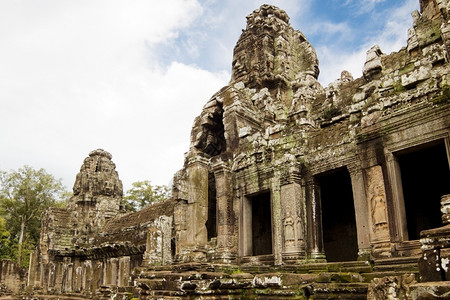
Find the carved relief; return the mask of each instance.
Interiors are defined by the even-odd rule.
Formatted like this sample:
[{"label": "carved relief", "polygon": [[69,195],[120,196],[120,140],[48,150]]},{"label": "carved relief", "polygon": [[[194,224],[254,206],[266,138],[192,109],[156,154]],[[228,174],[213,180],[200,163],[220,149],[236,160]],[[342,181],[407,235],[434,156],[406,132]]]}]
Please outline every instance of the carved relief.
[{"label": "carved relief", "polygon": [[284,220],[284,237],[285,247],[287,248],[291,248],[295,246],[295,237],[296,235],[294,229],[294,221],[290,214],[290,212],[287,212],[287,215]]},{"label": "carved relief", "polygon": [[380,229],[384,226],[387,226],[386,203],[384,193],[382,186],[375,186],[374,189],[372,201],[372,220],[375,231]]},{"label": "carved relief", "polygon": [[389,233],[387,211],[386,195],[384,185],[384,180],[381,166],[374,166],[366,171],[367,184],[366,188],[366,192],[367,198],[369,202],[369,214],[371,227],[372,239],[375,241],[384,241],[389,239]]},{"label": "carved relief", "polygon": [[291,183],[281,187],[281,201],[283,220],[282,218],[283,242],[283,251],[285,254],[290,253],[302,253],[304,250],[304,228],[303,211],[301,203],[301,188],[299,184],[295,183]]}]

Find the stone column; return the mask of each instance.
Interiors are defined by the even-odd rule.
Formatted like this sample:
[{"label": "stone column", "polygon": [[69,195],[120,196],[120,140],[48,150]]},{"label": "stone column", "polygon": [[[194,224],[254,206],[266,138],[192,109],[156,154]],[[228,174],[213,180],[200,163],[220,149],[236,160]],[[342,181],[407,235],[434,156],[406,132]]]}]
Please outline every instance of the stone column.
[{"label": "stone column", "polygon": [[282,265],[282,245],[283,241],[282,237],[281,220],[281,195],[280,182],[279,178],[273,178],[271,184],[271,198],[272,226],[272,230],[273,230],[272,234],[273,240],[272,244],[274,259],[274,265]]},{"label": "stone column", "polygon": [[[397,157],[387,150],[385,150],[389,183],[391,187],[392,197],[393,215],[390,219],[396,224],[390,224],[394,228],[391,228],[393,233],[393,241],[398,242],[404,241],[408,240],[408,233],[406,219],[406,213],[405,209],[403,191],[400,168]],[[389,212],[390,212],[389,207],[387,207]]]},{"label": "stone column", "polygon": [[79,258],[75,258],[74,261],[73,271],[74,275],[73,284],[73,291],[75,292],[79,292],[81,291],[82,283],[82,269],[81,265],[80,260]]},{"label": "stone column", "polygon": [[217,250],[213,260],[223,263],[231,263],[236,259],[237,253],[237,248],[234,224],[235,226],[235,219],[233,207],[233,190],[231,169],[222,161],[218,161],[213,167],[216,184],[217,218]]},{"label": "stone column", "polygon": [[370,241],[373,246],[372,255],[376,257],[388,257],[391,255],[390,250],[391,247],[390,242],[390,227],[387,200],[383,172],[381,166],[377,165],[365,170],[366,184],[366,191],[368,218],[367,217],[369,227]]},{"label": "stone column", "polygon": [[54,290],[57,292],[61,293],[63,290],[63,284],[64,278],[65,266],[64,262],[60,261],[56,263],[55,272],[55,281]]},{"label": "stone column", "polygon": [[301,185],[298,183],[291,183],[281,186],[281,207],[282,217],[281,221],[282,226],[283,248],[282,256],[284,262],[291,262],[293,263],[300,259],[304,259],[306,254],[305,247],[305,222],[304,201],[303,201]]},{"label": "stone column", "polygon": [[37,250],[34,250],[30,252],[30,259],[28,275],[27,286],[32,287],[42,287],[45,281],[40,280],[40,282],[39,283],[38,278],[40,278],[40,269],[41,271],[40,265],[38,262],[38,254]]},{"label": "stone column", "polygon": [[190,153],[187,158],[187,162],[185,168],[185,183],[180,185],[186,190],[182,193],[178,193],[187,199],[177,199],[179,203],[176,208],[175,215],[175,225],[177,229],[177,260],[185,262],[201,262],[206,260],[207,232],[206,223],[208,216],[208,159],[202,157],[200,153]]},{"label": "stone column", "polygon": [[354,203],[357,234],[358,248],[358,257],[365,260],[369,259],[371,251],[370,244],[369,233],[370,235],[369,216],[369,211],[368,204],[366,196],[363,173],[360,168],[349,168],[349,173],[350,173]]},{"label": "stone column", "polygon": [[88,293],[92,291],[93,279],[92,261],[90,260],[86,260],[88,261],[84,261],[83,266],[83,278],[82,289],[83,291]]},{"label": "stone column", "polygon": [[72,292],[73,290],[73,264],[70,257],[66,257],[62,260],[64,260],[64,268],[63,283],[63,287],[62,291],[65,292]]},{"label": "stone column", "polygon": [[129,286],[130,274],[130,258],[129,256],[119,257],[118,270],[118,286],[121,287]]},{"label": "stone column", "polygon": [[323,261],[325,260],[325,256],[323,243],[322,224],[321,208],[320,197],[320,187],[316,181],[315,177],[310,176],[306,180],[306,207],[307,221],[308,245],[308,254],[311,259]]},{"label": "stone column", "polygon": [[106,263],[105,261],[105,263],[101,261],[93,261],[92,266],[93,269],[92,274],[93,274],[92,279],[92,292],[93,292],[100,288],[100,287],[103,283],[104,274],[105,274],[104,270],[104,266]]},{"label": "stone column", "polygon": [[239,188],[239,204],[238,209],[235,209],[238,215],[239,219],[239,256],[243,257],[253,255],[252,244],[252,208],[250,198],[246,197],[244,192],[245,190],[244,184],[245,183],[241,182]]}]

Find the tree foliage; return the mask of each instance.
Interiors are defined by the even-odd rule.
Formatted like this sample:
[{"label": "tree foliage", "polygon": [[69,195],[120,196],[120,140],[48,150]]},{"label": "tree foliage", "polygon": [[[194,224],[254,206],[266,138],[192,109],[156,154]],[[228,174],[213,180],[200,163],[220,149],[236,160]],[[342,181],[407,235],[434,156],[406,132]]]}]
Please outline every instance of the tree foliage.
[{"label": "tree foliage", "polygon": [[170,192],[168,187],[164,185],[152,185],[150,181],[146,180],[144,181],[139,181],[132,183],[132,188],[129,189],[124,197],[125,207],[126,211],[137,211],[148,205],[152,205],[156,203],[164,200],[170,197]]},{"label": "tree foliage", "polygon": [[10,258],[11,255],[10,250],[10,238],[11,234],[9,232],[6,227],[6,222],[3,217],[0,216],[0,259],[6,258]]},{"label": "tree foliage", "polygon": [[[7,230],[10,234],[9,238],[10,258],[17,258],[17,262],[22,265],[23,255],[36,246],[39,240],[41,215],[44,210],[51,206],[60,206],[67,193],[61,181],[57,180],[43,169],[36,170],[28,166],[24,166],[16,171],[13,170],[9,172],[0,171],[0,212],[6,223]],[[13,250],[15,244],[18,250]],[[25,265],[27,260],[23,260]]]}]

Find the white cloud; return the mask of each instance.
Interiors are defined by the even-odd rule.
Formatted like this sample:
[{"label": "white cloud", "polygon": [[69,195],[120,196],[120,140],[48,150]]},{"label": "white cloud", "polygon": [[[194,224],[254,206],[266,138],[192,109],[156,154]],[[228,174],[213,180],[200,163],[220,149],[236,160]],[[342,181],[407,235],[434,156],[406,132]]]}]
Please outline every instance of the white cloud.
[{"label": "white cloud", "polygon": [[216,74],[174,62],[167,67],[160,65],[153,50],[161,43],[168,42],[177,36],[178,31],[191,24],[202,12],[201,6],[194,0],[178,0],[154,3],[149,1],[50,1],[0,2],[0,9],[0,104],[0,124],[2,140],[0,170],[16,169],[28,163],[36,168],[44,168],[58,178],[62,177],[67,186],[71,186],[85,156],[93,149],[103,148],[112,154],[121,178],[128,187],[134,181],[148,179],[158,184],[166,184],[176,170],[182,167],[183,153],[188,150],[190,129],[193,119],[210,96],[225,84],[229,78],[229,74]]}]

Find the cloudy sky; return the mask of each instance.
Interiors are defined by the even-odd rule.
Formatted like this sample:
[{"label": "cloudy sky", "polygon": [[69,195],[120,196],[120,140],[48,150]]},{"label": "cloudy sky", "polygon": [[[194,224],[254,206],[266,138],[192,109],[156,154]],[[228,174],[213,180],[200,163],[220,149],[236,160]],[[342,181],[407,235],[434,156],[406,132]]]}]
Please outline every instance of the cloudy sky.
[{"label": "cloudy sky", "polygon": [[[15,170],[25,165],[44,169],[58,178],[70,189],[84,159],[92,149],[102,148],[110,152],[126,190],[134,181],[149,180],[156,184],[168,184],[174,173],[182,167],[184,154],[188,149],[192,122],[208,99],[229,81],[233,48],[246,22],[245,16],[267,1],[215,0],[118,1],[114,0],[20,0],[0,0],[0,170]],[[367,50],[377,43],[386,54],[406,46],[407,30],[412,24],[411,12],[419,7],[419,0],[272,0],[271,3],[285,10],[290,17],[291,25],[304,33],[318,53],[321,73],[319,81],[325,86],[339,77],[342,70],[349,70],[355,78],[360,77]]]}]

